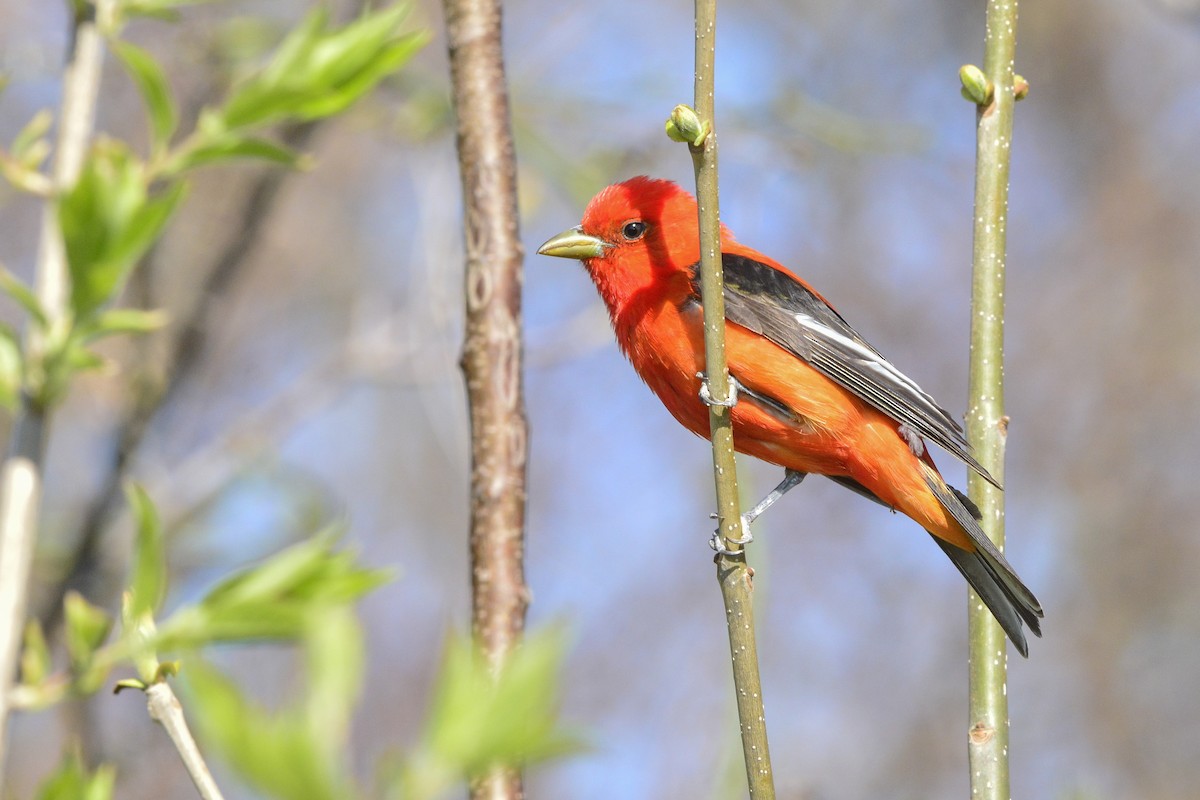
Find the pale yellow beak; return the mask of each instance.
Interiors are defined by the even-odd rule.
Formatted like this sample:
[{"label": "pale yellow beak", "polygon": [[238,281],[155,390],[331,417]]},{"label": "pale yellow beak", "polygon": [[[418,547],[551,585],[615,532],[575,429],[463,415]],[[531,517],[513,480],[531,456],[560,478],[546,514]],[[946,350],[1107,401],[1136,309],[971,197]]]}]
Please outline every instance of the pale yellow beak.
[{"label": "pale yellow beak", "polygon": [[608,244],[601,239],[584,234],[580,226],[576,226],[553,237],[539,247],[536,253],[543,255],[584,260],[601,257]]}]

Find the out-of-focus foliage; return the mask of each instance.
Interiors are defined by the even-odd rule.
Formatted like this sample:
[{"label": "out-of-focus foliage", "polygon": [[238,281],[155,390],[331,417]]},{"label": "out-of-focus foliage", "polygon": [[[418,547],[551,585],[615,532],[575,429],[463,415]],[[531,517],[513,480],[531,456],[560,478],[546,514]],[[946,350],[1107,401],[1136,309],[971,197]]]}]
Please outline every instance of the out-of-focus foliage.
[{"label": "out-of-focus foliage", "polygon": [[361,18],[355,22],[340,28],[330,29],[327,9],[321,6],[313,10],[281,44],[266,67],[236,87],[226,102],[201,124],[214,131],[233,130],[281,122],[287,119],[313,120],[339,113],[410,59],[429,40],[426,33],[399,34],[398,29],[409,9],[400,5]]},{"label": "out-of-focus foliage", "polygon": [[116,776],[114,768],[110,766],[102,766],[90,773],[77,752],[70,751],[65,755],[57,771],[42,784],[36,796],[37,800],[110,800],[114,795]]},{"label": "out-of-focus foliage", "polygon": [[267,795],[286,800],[350,800],[361,795],[351,777],[345,737],[360,692],[363,651],[360,627],[351,612],[333,607],[312,614],[301,640],[308,667],[304,689],[306,697],[292,706],[269,712],[247,699],[235,682],[200,660],[190,659],[184,674],[189,708],[203,738],[253,788]]},{"label": "out-of-focus foliage", "polygon": [[71,278],[71,309],[77,318],[85,319],[100,306],[114,297],[123,286],[133,266],[160,235],[164,226],[184,194],[185,184],[177,181],[165,193],[150,195],[148,177],[141,162],[120,142],[102,141],[94,147],[78,181],[59,201],[59,219],[65,243]]},{"label": "out-of-focus foliage", "polygon": [[298,637],[309,623],[313,614],[328,606],[354,601],[387,580],[387,571],[361,569],[352,553],[332,551],[333,537],[326,535],[316,537],[282,552],[268,562],[224,580],[214,588],[198,603],[175,612],[160,625],[156,639],[159,646],[166,649],[191,648],[212,641],[254,640]]},{"label": "out-of-focus foliage", "polygon": [[[116,680],[116,689],[145,689],[186,669],[189,709],[210,752],[220,755],[238,776],[262,794],[287,800],[359,797],[348,736],[363,687],[365,648],[354,605],[389,580],[390,570],[362,567],[353,552],[334,550],[341,533],[329,529],[219,580],[197,599],[186,600],[162,615],[169,588],[168,541],[160,513],[142,485],[129,484],[125,493],[134,527],[131,563],[118,618],[73,589],[64,593],[62,635],[69,662],[58,673],[41,623],[33,620],[26,630],[16,702],[27,710],[98,692],[114,673],[134,667],[138,677]],[[91,345],[113,334],[154,332],[167,322],[164,312],[137,308],[110,309],[184,198],[194,168],[248,157],[294,167],[302,156],[263,136],[280,123],[310,122],[340,114],[407,62],[427,41],[425,33],[401,33],[407,6],[366,12],[347,25],[332,25],[325,7],[314,9],[281,43],[266,64],[236,82],[223,102],[200,112],[198,126],[173,145],[182,116],[165,72],[151,52],[119,39],[111,43],[141,97],[149,120],[150,155],[144,160],[119,139],[102,137],[91,147],[80,178],[56,199],[57,211],[70,277],[70,305],[60,313],[44,308],[31,287],[8,271],[0,269],[0,287],[28,314],[48,343],[29,369],[15,333],[3,327],[2,398],[11,404],[21,383],[44,405],[64,399],[82,370],[105,363]],[[427,787],[434,768],[438,793],[491,764],[525,764],[566,752],[568,740],[555,726],[560,637],[535,638],[492,690],[484,672],[451,658],[441,682],[442,704],[431,716],[430,732],[420,749],[418,784]],[[307,671],[297,701],[282,710],[266,711],[198,653],[217,645],[264,641],[300,645]],[[41,194],[49,116],[38,113],[0,156],[9,181],[18,188]],[[90,775],[76,751],[72,750],[37,795],[45,799],[104,800],[112,796],[116,771],[109,765]],[[169,1],[124,3],[125,14],[163,16],[181,4]],[[181,655],[181,661],[160,661],[160,654]]]},{"label": "out-of-focus foliage", "polygon": [[562,631],[553,629],[529,636],[496,676],[485,658],[470,642],[452,638],[447,644],[438,683],[434,689],[432,709],[416,750],[405,764],[393,786],[391,795],[409,800],[424,800],[440,797],[464,775],[481,776],[491,768],[506,765],[528,766],[581,749],[580,739],[558,728],[557,716],[561,692],[558,682],[566,643]]}]

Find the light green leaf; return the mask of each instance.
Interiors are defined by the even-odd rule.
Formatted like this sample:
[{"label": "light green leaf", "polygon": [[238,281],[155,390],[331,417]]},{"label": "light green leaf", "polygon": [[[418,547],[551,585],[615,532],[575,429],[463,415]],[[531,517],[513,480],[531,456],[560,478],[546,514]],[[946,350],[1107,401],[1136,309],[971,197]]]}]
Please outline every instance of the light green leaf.
[{"label": "light green leaf", "polygon": [[313,614],[334,605],[350,603],[388,580],[389,574],[382,570],[367,570],[356,566],[353,553],[332,551],[334,536],[325,534],[287,549],[258,565],[221,582],[199,604],[182,608],[160,625],[157,642],[161,649],[189,647],[217,641],[293,638],[303,634]]},{"label": "light green leaf", "polygon": [[214,0],[121,0],[119,9],[120,13],[126,16],[139,16],[150,17],[158,19],[173,20],[177,18],[176,9],[183,6],[192,5],[200,5],[216,1]]},{"label": "light green leaf", "polygon": [[304,157],[295,151],[265,139],[231,134],[219,134],[214,138],[202,138],[199,145],[181,151],[162,171],[165,176],[178,175],[188,170],[213,163],[241,158],[257,159],[292,167],[304,166]]},{"label": "light green leaf", "polygon": [[340,112],[373,88],[382,79],[398,69],[429,40],[426,33],[399,34],[398,29],[408,10],[406,5],[368,13],[342,28],[327,29],[327,12],[322,6],[315,9],[285,38],[267,67],[240,84],[217,115],[226,130],[233,130],[288,120],[313,120]]},{"label": "light green leaf", "polygon": [[39,327],[45,328],[48,323],[48,319],[40,301],[29,287],[22,281],[2,266],[0,266],[0,289],[11,297],[29,313]]},{"label": "light green leaf", "polygon": [[83,319],[115,296],[136,262],[159,236],[163,227],[185,193],[185,183],[173,183],[156,196],[149,196],[144,166],[120,143],[108,141],[98,144],[93,150],[76,185],[60,199],[59,216],[65,242],[72,282],[71,305],[77,319]]},{"label": "light green leaf", "polygon": [[364,666],[363,633],[354,613],[348,606],[331,606],[315,610],[306,627],[303,640],[309,686],[306,697],[304,718],[316,743],[325,748],[327,757],[334,758],[346,744],[351,717],[361,691]]},{"label": "light green leaf", "polygon": [[26,626],[21,657],[21,682],[27,685],[34,686],[41,683],[50,672],[51,664],[51,657],[41,624],[36,618],[32,618]]},{"label": "light green leaf", "polygon": [[161,329],[169,322],[166,312],[159,310],[125,309],[114,309],[100,313],[89,322],[81,324],[79,333],[85,341],[92,341],[112,335],[129,334],[136,335],[149,333]]},{"label": "light green leaf", "polygon": [[273,715],[248,701],[234,683],[199,659],[190,659],[184,678],[184,685],[195,702],[189,704],[205,745],[221,754],[245,781],[262,793],[285,800],[350,800],[358,795],[340,765],[331,762],[312,730],[298,712],[290,709]]},{"label": "light green leaf", "polygon": [[166,590],[166,563],[161,524],[156,508],[143,487],[130,481],[125,488],[126,497],[132,511],[137,527],[134,562],[129,590],[129,611],[132,618],[147,613],[152,615],[160,609]]},{"label": "light green leaf", "polygon": [[81,342],[73,341],[66,351],[63,364],[66,368],[66,374],[55,377],[64,383],[69,380],[68,375],[72,373],[105,369],[111,364],[102,356],[84,346]]},{"label": "light green leaf", "polygon": [[7,325],[0,323],[0,405],[11,410],[16,408],[24,372],[24,361],[20,343],[15,332]]},{"label": "light green leaf", "polygon": [[117,40],[113,42],[114,49],[135,82],[146,106],[150,122],[153,143],[157,151],[166,147],[178,124],[178,113],[165,75],[160,66],[149,53],[125,41]]},{"label": "light green leaf", "polygon": [[111,765],[103,765],[90,775],[77,751],[71,750],[65,756],[57,771],[41,784],[36,796],[37,800],[112,800],[116,775],[115,768]]},{"label": "light green leaf", "polygon": [[38,146],[39,142],[46,143],[45,138],[53,122],[53,113],[48,109],[43,109],[36,113],[18,134],[11,145],[10,152],[13,157],[27,166],[32,166],[25,160],[32,150],[39,153],[38,164],[48,151],[48,146],[44,147]]},{"label": "light green leaf", "polygon": [[65,643],[72,663],[76,670],[81,670],[91,662],[94,652],[106,639],[111,628],[112,620],[104,610],[92,605],[78,592],[70,591],[64,599]]},{"label": "light green leaf", "polygon": [[433,705],[421,744],[401,774],[400,796],[421,797],[433,796],[447,788],[447,780],[474,777],[498,765],[520,766],[581,750],[581,739],[558,728],[559,677],[566,639],[560,630],[549,630],[528,637],[504,665],[496,677],[483,656],[468,640],[453,639],[449,641],[434,697]]}]

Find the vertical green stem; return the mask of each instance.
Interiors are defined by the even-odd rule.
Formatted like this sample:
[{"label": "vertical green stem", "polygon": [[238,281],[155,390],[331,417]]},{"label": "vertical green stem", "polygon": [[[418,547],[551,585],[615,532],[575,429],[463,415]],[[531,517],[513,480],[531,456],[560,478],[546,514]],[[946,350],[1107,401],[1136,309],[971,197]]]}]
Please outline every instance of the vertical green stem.
[{"label": "vertical green stem", "polygon": [[711,397],[718,405],[710,405],[710,424],[718,513],[718,528],[732,553],[718,555],[717,572],[726,611],[736,697],[750,797],[768,800],[775,796],[767,736],[755,636],[752,571],[747,567],[743,547],[728,540],[741,536],[741,516],[730,409],[720,405],[731,395],[725,350],[725,320],[718,198],[717,149],[714,109],[714,81],[716,0],[695,0],[695,110],[702,123],[707,123],[709,132],[700,145],[691,147],[696,179],[700,235],[702,300],[704,312],[706,367]]},{"label": "vertical green stem", "polygon": [[[969,393],[967,436],[982,464],[1002,482],[1007,426],[1003,402],[1003,341],[1007,206],[1013,114],[1017,0],[987,0],[984,73],[994,88],[992,100],[978,109]],[[1010,796],[1008,758],[1009,725],[1006,688],[1007,644],[1002,630],[973,591],[969,597],[969,763],[972,798],[1007,800]],[[984,529],[1002,550],[1004,546],[1004,494],[973,473],[968,482],[969,493],[982,512]]]}]

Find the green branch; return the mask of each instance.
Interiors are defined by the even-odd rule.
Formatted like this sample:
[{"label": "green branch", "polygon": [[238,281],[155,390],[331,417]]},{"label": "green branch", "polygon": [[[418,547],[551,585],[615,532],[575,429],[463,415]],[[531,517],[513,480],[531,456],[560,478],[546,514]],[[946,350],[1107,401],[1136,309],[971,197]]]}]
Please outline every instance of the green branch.
[{"label": "green branch", "polygon": [[[977,152],[967,437],[981,463],[1000,481],[1004,481],[1004,455],[1007,427],[1003,403],[1003,350],[1004,294],[1008,191],[1014,102],[1027,91],[1027,83],[1015,88],[1013,68],[1016,40],[1017,0],[988,0],[986,15],[985,61],[982,70],[969,65],[960,70],[965,96],[977,104]],[[969,764],[972,798],[979,800],[1006,800],[1010,797],[1008,758],[1009,725],[1006,690],[1007,644],[1004,633],[973,590],[969,596]],[[969,493],[982,512],[984,529],[1002,550],[1004,545],[1004,502],[1003,493],[972,472],[968,482]]]},{"label": "green branch", "polygon": [[718,194],[717,142],[714,130],[714,79],[716,0],[695,0],[695,109],[677,106],[666,126],[670,138],[689,143],[696,177],[701,255],[701,291],[704,314],[705,368],[710,401],[710,425],[718,514],[718,533],[724,549],[717,557],[717,574],[724,602],[733,666],[734,683],[750,797],[767,799],[775,796],[767,736],[755,636],[752,571],[748,568],[740,539],[743,533],[729,402],[737,402],[731,391],[725,351],[725,319]]}]

